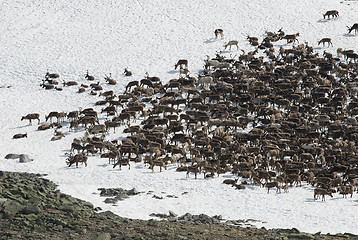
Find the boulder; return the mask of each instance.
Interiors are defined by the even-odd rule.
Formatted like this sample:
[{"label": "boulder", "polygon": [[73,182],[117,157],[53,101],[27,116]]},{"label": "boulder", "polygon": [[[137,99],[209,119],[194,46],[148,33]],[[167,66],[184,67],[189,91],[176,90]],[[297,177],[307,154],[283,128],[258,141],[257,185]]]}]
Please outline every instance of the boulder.
[{"label": "boulder", "polygon": [[29,159],[31,158],[26,154],[20,154],[20,158],[19,162],[21,163],[25,163],[33,161],[33,159]]},{"label": "boulder", "polygon": [[5,157],[5,159],[16,159],[20,157],[20,155],[19,154],[15,154],[9,153],[11,154],[7,154]]}]

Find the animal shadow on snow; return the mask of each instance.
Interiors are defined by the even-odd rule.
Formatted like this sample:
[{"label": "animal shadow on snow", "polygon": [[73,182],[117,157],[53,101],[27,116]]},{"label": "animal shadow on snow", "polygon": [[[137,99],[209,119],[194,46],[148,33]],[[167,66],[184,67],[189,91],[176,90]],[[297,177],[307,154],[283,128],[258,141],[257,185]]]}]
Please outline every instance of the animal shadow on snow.
[{"label": "animal shadow on snow", "polygon": [[354,37],[358,36],[357,34],[347,33],[342,36],[347,37]]},{"label": "animal shadow on snow", "polygon": [[330,21],[330,19],[321,19],[316,21],[318,22],[316,23],[325,23]]},{"label": "animal shadow on snow", "polygon": [[21,129],[33,126],[36,126],[36,130],[37,132],[37,127],[43,124],[43,122],[39,122],[41,123],[37,124],[37,119],[36,121],[31,124],[31,125],[27,123],[27,124],[25,123],[24,125],[11,128],[12,129]]},{"label": "animal shadow on snow", "polygon": [[167,74],[177,74],[178,72],[178,70],[172,70],[167,72],[169,73]]},{"label": "animal shadow on snow", "polygon": [[321,203],[320,202],[324,203],[328,201],[341,199],[343,197],[331,197],[327,195],[325,198],[325,201],[322,201],[322,196],[321,196],[317,199],[315,201],[313,197],[311,197],[307,198],[305,202],[310,202],[315,203],[313,202],[317,202]]},{"label": "animal shadow on snow", "polygon": [[[104,168],[108,167],[108,164],[99,164],[95,166],[100,167]],[[114,168],[113,167],[113,166],[110,165],[110,167]]]}]

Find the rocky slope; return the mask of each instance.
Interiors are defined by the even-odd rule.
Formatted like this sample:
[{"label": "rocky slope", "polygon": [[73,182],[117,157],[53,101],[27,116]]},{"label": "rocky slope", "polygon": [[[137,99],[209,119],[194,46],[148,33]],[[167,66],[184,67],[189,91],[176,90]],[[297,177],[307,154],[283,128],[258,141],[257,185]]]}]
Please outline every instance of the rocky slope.
[{"label": "rocky slope", "polygon": [[296,229],[270,229],[245,228],[234,226],[235,222],[222,222],[219,216],[210,217],[204,214],[198,215],[185,214],[177,217],[175,213],[163,214],[153,214],[154,217],[167,220],[151,220],[147,221],[122,218],[110,212],[97,213],[92,204],[61,193],[53,182],[43,178],[41,175],[0,171],[0,239],[96,239],[100,240],[115,239],[358,239],[357,235],[347,234],[327,235],[302,233]]}]

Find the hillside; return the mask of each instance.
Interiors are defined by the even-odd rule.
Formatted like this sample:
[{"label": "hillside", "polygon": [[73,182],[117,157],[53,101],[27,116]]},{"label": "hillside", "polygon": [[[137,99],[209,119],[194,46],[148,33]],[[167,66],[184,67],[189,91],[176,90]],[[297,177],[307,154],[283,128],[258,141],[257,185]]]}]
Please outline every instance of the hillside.
[{"label": "hillside", "polygon": [[100,240],[119,239],[241,239],[280,239],[284,238],[299,239],[353,239],[358,237],[350,234],[329,235],[317,234],[313,235],[300,232],[296,229],[275,229],[271,230],[250,228],[242,228],[211,222],[209,216],[197,216],[196,220],[178,220],[175,216],[169,221],[163,221],[151,220],[147,221],[122,218],[108,211],[100,213],[95,212],[91,203],[83,201],[62,193],[56,189],[56,185],[52,182],[44,179],[39,175],[24,173],[14,173],[0,171],[0,230],[1,234],[0,239],[96,239]]}]

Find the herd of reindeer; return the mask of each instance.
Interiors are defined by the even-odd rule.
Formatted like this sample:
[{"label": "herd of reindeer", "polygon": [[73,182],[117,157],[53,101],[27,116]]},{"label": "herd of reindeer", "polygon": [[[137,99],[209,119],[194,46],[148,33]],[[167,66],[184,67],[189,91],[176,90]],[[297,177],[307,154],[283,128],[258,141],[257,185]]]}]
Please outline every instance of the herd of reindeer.
[{"label": "herd of reindeer", "polygon": [[[94,156],[105,158],[116,168],[142,162],[153,171],[156,166],[161,171],[171,165],[178,171],[186,172],[186,176],[211,178],[224,174],[232,174],[233,178],[223,181],[238,189],[245,189],[245,184],[250,184],[285,192],[294,186],[309,184],[314,187],[314,199],[340,193],[345,197],[358,190],[358,149],[356,145],[358,138],[358,56],[354,51],[338,49],[334,54],[325,51],[321,57],[312,46],[298,42],[299,33],[286,35],[281,29],[277,32],[266,32],[262,41],[255,37],[246,37],[255,50],[232,58],[218,52],[214,58],[205,59],[203,68],[197,77],[190,76],[187,59],[180,59],[174,67],[179,70],[179,77],[164,84],[159,77],[152,77],[147,74],[142,80],[129,82],[123,93],[117,93],[112,90],[104,91],[102,85],[115,85],[116,81],[109,74],[102,83],[87,72],[77,93],[86,92],[99,98],[90,108],[67,112],[52,112],[45,116],[46,123],[39,126],[38,130],[55,128],[53,140],[60,140],[64,135],[60,128],[67,125],[69,134],[73,131],[84,131],[83,138],[74,138],[66,161],[69,166],[87,163],[88,158]],[[63,90],[68,87],[79,85],[76,81],[63,82],[63,87],[57,87],[60,75],[48,72],[41,86],[47,89]],[[31,120],[40,120],[39,114],[33,112],[21,118]],[[328,11],[323,17],[338,18],[338,12]],[[287,41],[285,48],[274,48],[274,42]],[[215,31],[215,38],[225,37],[222,28]],[[224,47],[237,46],[238,41],[230,41]],[[348,31],[358,31],[358,24],[354,24]],[[115,136],[116,128],[121,130],[119,137],[108,139]],[[125,69],[124,75],[131,76],[131,72]],[[14,138],[28,137],[18,133]]]}]

